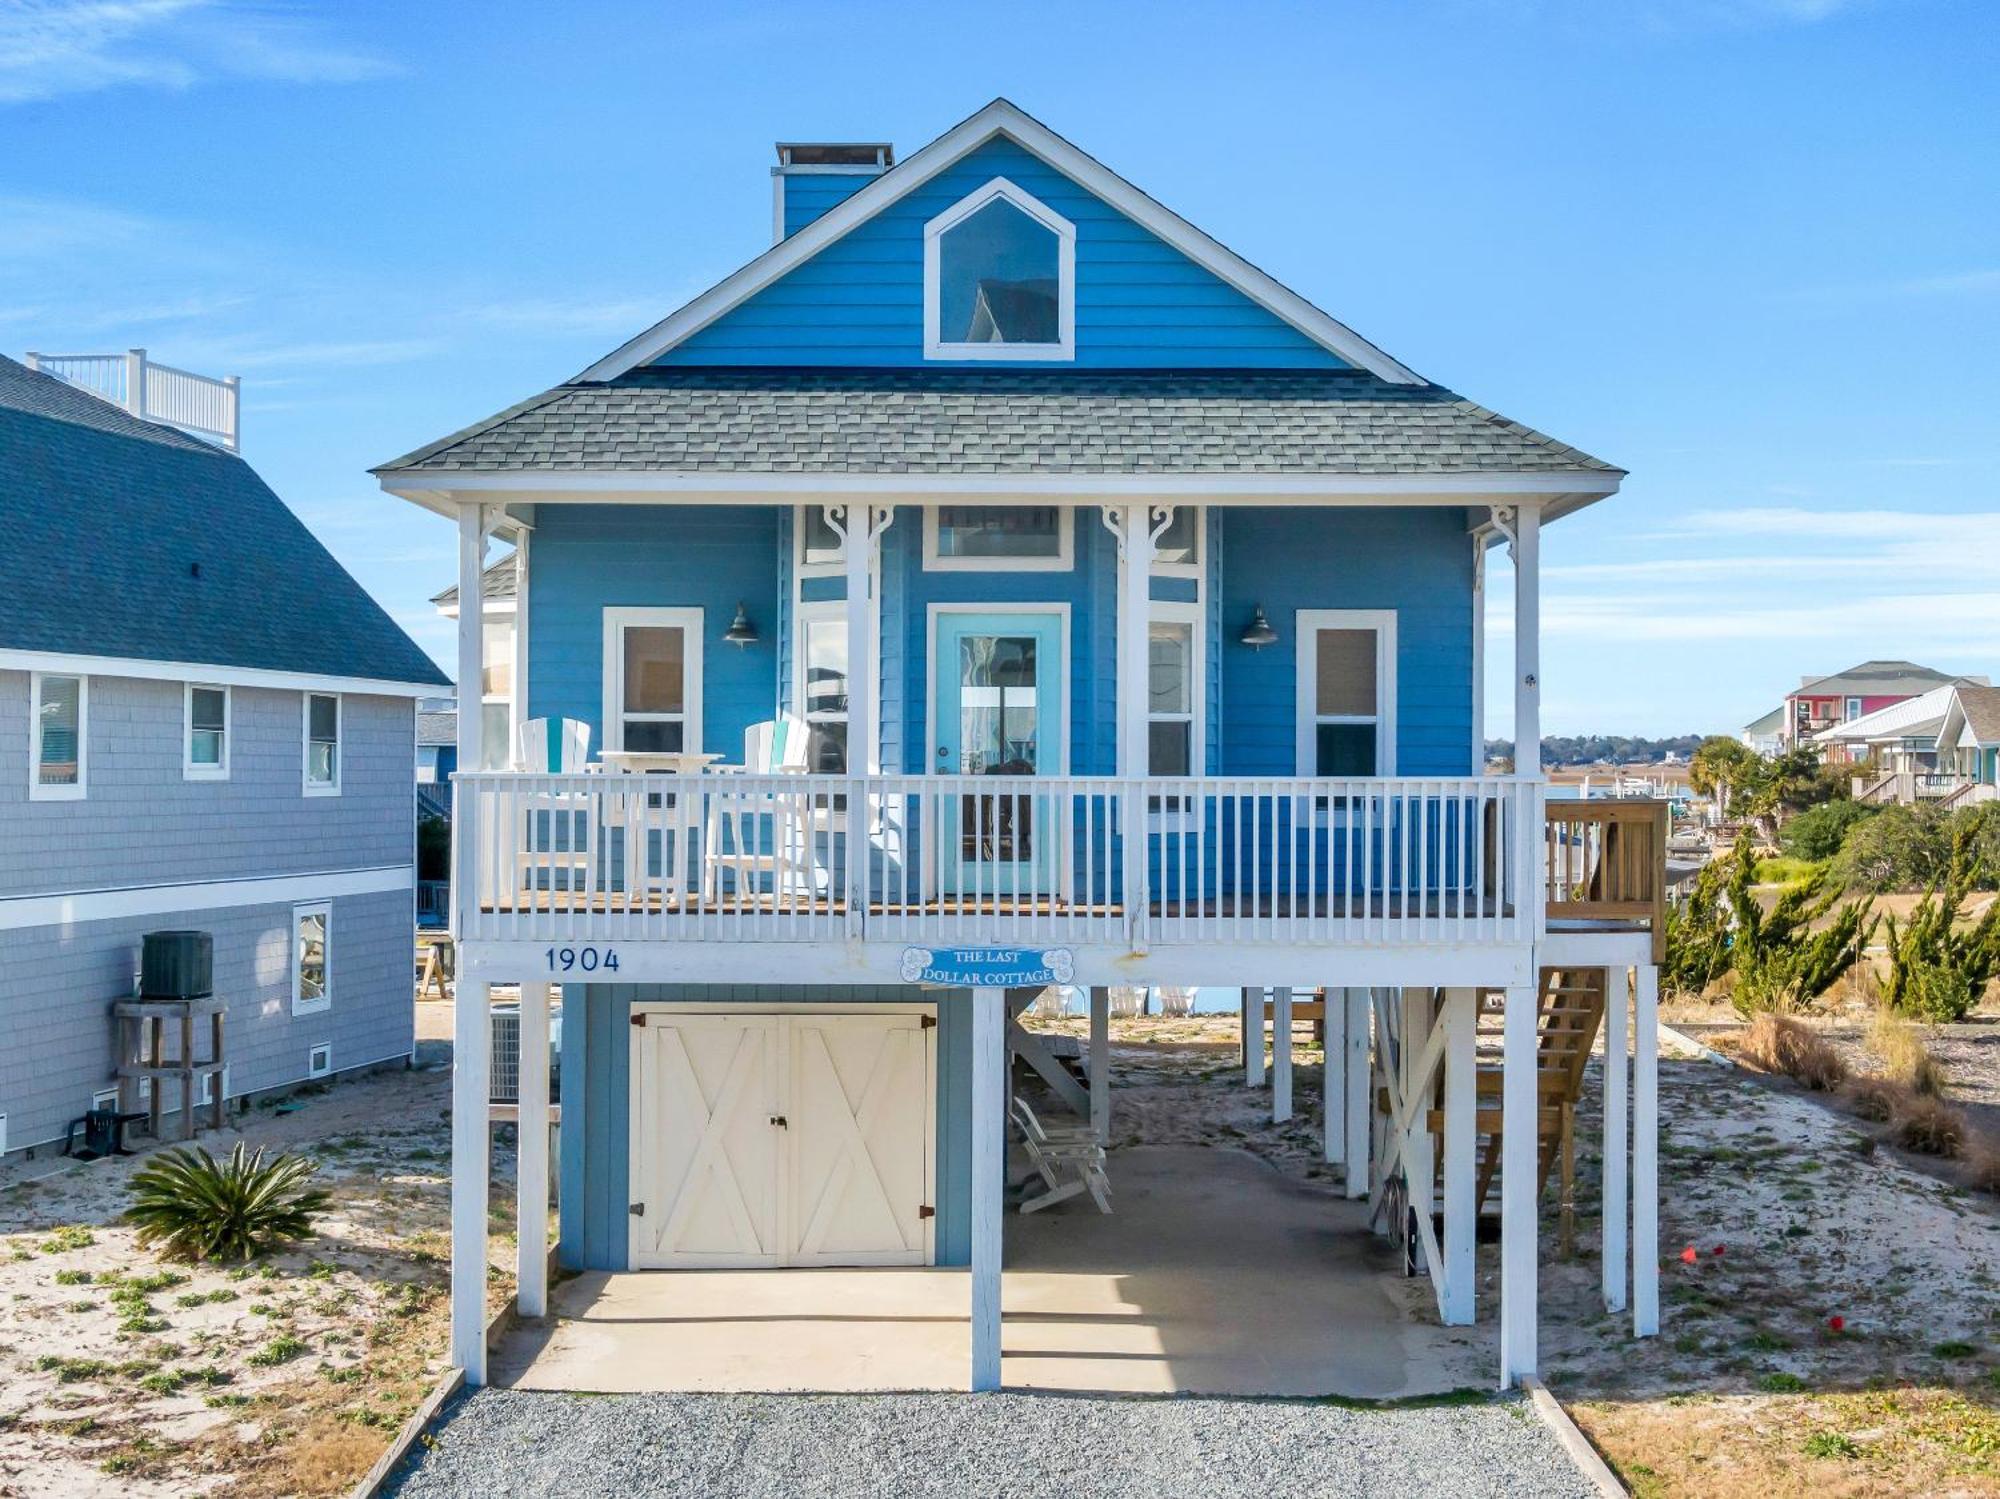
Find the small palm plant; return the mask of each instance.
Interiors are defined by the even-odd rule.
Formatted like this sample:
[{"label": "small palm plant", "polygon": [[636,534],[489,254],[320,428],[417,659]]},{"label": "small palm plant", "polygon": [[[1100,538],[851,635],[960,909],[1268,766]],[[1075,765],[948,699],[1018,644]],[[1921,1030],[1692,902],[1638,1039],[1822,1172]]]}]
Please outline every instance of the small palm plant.
[{"label": "small palm plant", "polygon": [[138,1241],[174,1259],[240,1261],[311,1234],[314,1216],[328,1208],[330,1197],[324,1190],[307,1186],[318,1167],[311,1159],[283,1153],[267,1162],[262,1147],[251,1156],[239,1141],[225,1163],[198,1147],[166,1150],[133,1177],[134,1201],[124,1218],[138,1227]]}]

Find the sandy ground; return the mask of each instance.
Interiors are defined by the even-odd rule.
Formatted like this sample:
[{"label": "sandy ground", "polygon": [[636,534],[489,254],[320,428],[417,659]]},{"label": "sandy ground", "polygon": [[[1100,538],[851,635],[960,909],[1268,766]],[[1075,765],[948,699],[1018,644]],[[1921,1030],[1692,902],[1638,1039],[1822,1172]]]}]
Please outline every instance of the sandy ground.
[{"label": "sandy ground", "polygon": [[[2000,1213],[1991,1199],[1978,1199],[1889,1159],[1860,1127],[1805,1097],[1668,1046],[1661,1063],[1662,1335],[1633,1339],[1628,1316],[1606,1313],[1600,1289],[1600,1068],[1592,1066],[1583,1106],[1576,1255],[1557,1258],[1552,1211],[1544,1213],[1541,1348],[1545,1375],[1640,1495],[2000,1493]],[[1224,1140],[1259,1153],[1299,1179],[1333,1184],[1319,1158],[1320,1054],[1296,1051],[1296,1120],[1275,1128],[1268,1121],[1268,1092],[1242,1086],[1233,1017],[1113,1022],[1114,1143]],[[1491,1349],[1497,1332],[1497,1249],[1479,1248],[1479,1323],[1467,1336]],[[1434,1318],[1425,1280],[1404,1281],[1411,1318]],[[1041,1024],[1081,1035],[1085,1023],[1075,1019]]]},{"label": "sandy ground", "polygon": [[[0,1496],[342,1493],[372,1463],[442,1366],[448,1250],[448,1075],[421,1071],[380,1073],[258,1108],[199,1143],[220,1156],[236,1141],[311,1154],[335,1200],[313,1237],[286,1253],[238,1268],[177,1265],[138,1248],[132,1231],[117,1222],[141,1156],[82,1164],[39,1159],[0,1170]],[[511,1191],[496,1187],[495,1265],[511,1254]],[[511,1155],[496,1149],[496,1177],[511,1181]],[[511,1292],[509,1277],[495,1268],[495,1303]]]}]

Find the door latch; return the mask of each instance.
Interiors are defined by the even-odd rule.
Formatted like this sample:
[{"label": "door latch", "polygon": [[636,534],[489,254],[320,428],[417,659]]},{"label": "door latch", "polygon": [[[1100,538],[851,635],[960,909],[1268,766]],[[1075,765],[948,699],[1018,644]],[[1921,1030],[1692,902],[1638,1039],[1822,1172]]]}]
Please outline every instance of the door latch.
[{"label": "door latch", "polygon": [[788,1128],[788,1122],[785,1116],[781,1115],[773,1115],[768,1117],[770,1125],[781,1128]]},{"label": "door latch", "polygon": [[637,1217],[643,1217],[645,1213],[645,1204],[642,1202],[630,1204],[628,1211],[630,1216]]}]

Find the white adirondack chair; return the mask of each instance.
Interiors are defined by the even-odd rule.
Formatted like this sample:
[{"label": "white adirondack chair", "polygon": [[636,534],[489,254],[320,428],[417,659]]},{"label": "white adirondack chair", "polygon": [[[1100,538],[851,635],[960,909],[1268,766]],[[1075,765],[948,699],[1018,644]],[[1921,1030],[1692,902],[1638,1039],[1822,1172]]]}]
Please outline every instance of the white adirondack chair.
[{"label": "white adirondack chair", "polygon": [[[828,877],[815,861],[815,814],[806,797],[764,791],[727,791],[726,782],[708,795],[702,882],[702,901],[713,906],[721,898],[723,874],[731,875],[731,888],[738,897],[762,893],[759,883],[768,878],[773,899],[813,893],[824,888]],[[744,763],[739,767],[714,767],[724,774],[767,776],[806,773],[811,729],[803,719],[784,714],[776,719],[755,724],[746,729]]]},{"label": "white adirondack chair", "polygon": [[[560,793],[535,794],[520,797],[519,812],[522,822],[517,847],[517,890],[534,895],[539,874],[546,871],[549,880],[539,889],[577,892],[586,889],[591,881],[596,841],[595,819],[590,797]],[[540,718],[523,721],[516,735],[514,769],[538,774],[573,774],[585,770],[591,733],[589,723],[563,718]]]},{"label": "white adirondack chair", "polygon": [[1017,1095],[1012,1100],[1011,1109],[1033,1171],[1043,1180],[1046,1190],[1023,1198],[1018,1209],[1026,1215],[1087,1192],[1101,1213],[1111,1214],[1109,1184],[1105,1169],[1105,1152],[1090,1125],[1044,1127],[1026,1101]]}]

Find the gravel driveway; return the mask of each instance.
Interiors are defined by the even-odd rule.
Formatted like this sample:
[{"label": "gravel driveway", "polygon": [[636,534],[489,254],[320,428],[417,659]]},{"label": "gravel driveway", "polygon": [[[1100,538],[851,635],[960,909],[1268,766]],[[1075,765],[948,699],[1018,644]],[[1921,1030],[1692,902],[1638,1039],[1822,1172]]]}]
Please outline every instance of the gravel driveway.
[{"label": "gravel driveway", "polygon": [[1055,1395],[580,1395],[485,1389],[456,1404],[422,1463],[389,1490],[408,1499],[697,1495],[723,1499],[812,1494],[818,1499],[922,1495],[1068,1499],[1101,1495],[1266,1499],[1295,1495],[1594,1497],[1595,1491],[1573,1468],[1547,1431],[1519,1401],[1364,1409],[1306,1402],[1195,1398],[1114,1398]]}]

